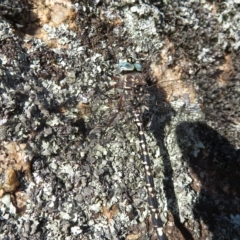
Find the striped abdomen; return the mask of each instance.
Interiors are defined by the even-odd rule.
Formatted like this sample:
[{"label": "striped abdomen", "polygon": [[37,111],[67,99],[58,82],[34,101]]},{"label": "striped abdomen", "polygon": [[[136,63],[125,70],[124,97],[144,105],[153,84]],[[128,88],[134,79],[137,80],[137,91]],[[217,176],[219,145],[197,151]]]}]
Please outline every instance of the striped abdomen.
[{"label": "striped abdomen", "polygon": [[145,178],[146,186],[148,194],[148,202],[151,213],[151,217],[153,225],[153,226],[156,230],[158,238],[158,239],[162,240],[166,240],[167,239],[164,233],[163,232],[163,225],[161,220],[160,217],[158,209],[158,202],[157,202],[155,190],[150,161],[147,148],[146,141],[143,130],[143,126],[141,116],[141,111],[142,110],[138,109],[133,112],[134,114],[134,120],[138,128],[140,143],[140,145],[142,153],[142,162],[144,166],[145,172]]},{"label": "striped abdomen", "polygon": [[146,186],[148,194],[148,200],[149,206],[151,213],[151,217],[153,225],[157,232],[158,240],[165,240],[167,239],[163,231],[163,225],[159,215],[157,202],[155,190],[150,161],[147,148],[146,140],[144,135],[142,113],[141,109],[144,109],[144,104],[148,94],[146,92],[147,85],[144,74],[142,72],[142,68],[140,64],[132,62],[121,62],[118,67],[121,74],[119,84],[119,89],[121,93],[120,103],[119,105],[124,108],[125,111],[130,111],[134,116],[134,120],[138,128],[138,130],[142,155],[142,161],[144,166],[145,172],[145,178]]}]

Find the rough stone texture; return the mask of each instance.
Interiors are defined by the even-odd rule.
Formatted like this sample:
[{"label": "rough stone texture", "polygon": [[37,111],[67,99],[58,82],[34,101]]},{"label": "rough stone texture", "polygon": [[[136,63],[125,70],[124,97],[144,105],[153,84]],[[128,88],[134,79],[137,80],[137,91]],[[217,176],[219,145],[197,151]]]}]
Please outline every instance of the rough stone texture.
[{"label": "rough stone texture", "polygon": [[[239,56],[240,38],[239,31],[240,27],[239,0],[222,2],[218,1],[139,1],[135,0],[115,1],[70,1],[15,1],[7,0],[0,3],[0,110],[1,167],[0,206],[1,239],[156,239],[148,213],[148,209],[137,129],[132,120],[131,113],[118,108],[119,93],[114,87],[117,82],[115,68],[118,61],[131,56],[141,61],[149,84],[150,100],[143,103],[150,109],[151,117],[150,126],[146,128],[146,138],[153,169],[158,201],[165,232],[169,239],[240,239],[240,159],[239,155],[240,137],[240,67]],[[2,187],[14,183],[11,189]]]}]

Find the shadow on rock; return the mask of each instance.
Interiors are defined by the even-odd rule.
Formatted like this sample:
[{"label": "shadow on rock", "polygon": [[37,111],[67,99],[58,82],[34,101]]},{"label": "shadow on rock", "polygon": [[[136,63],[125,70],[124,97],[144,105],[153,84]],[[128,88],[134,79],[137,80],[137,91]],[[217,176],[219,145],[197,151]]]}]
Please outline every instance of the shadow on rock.
[{"label": "shadow on rock", "polygon": [[184,122],[178,125],[176,132],[178,140],[178,144],[182,152],[183,160],[187,162],[190,168],[191,177],[193,178],[192,189],[198,193],[199,197],[193,210],[195,219],[203,220],[206,229],[202,229],[202,236],[209,234],[209,230],[213,235],[213,239],[240,239],[240,155],[240,151],[235,149],[228,141],[215,130],[203,123],[199,122],[192,123]]}]

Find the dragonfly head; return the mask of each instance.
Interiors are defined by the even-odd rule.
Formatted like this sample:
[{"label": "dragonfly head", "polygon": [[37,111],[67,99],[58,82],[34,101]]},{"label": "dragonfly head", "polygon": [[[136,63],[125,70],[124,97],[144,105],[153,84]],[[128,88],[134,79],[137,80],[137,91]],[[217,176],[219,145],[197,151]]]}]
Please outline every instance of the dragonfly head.
[{"label": "dragonfly head", "polygon": [[135,71],[142,72],[142,66],[138,61],[137,63],[134,59],[130,58],[126,61],[123,61],[119,62],[117,69],[118,73],[128,72]]}]

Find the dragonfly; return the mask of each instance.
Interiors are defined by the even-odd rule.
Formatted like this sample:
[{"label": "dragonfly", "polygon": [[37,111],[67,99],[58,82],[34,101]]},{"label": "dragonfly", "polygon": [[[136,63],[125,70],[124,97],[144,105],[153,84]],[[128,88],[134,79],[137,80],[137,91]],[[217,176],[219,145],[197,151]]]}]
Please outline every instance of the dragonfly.
[{"label": "dragonfly", "polygon": [[131,58],[126,62],[120,62],[118,66],[118,71],[121,73],[119,87],[122,91],[122,96],[121,94],[120,101],[126,102],[126,105],[130,105],[128,110],[132,112],[135,122],[138,128],[139,139],[140,148],[141,146],[142,161],[145,171],[145,177],[146,187],[148,195],[148,201],[153,225],[157,233],[158,239],[161,240],[167,239],[165,234],[163,232],[163,224],[160,217],[158,210],[158,205],[156,197],[154,182],[152,174],[152,169],[150,159],[148,154],[146,138],[145,138],[144,134],[143,110],[141,106],[142,100],[144,96],[146,89],[147,83],[142,72],[142,66]]}]

